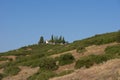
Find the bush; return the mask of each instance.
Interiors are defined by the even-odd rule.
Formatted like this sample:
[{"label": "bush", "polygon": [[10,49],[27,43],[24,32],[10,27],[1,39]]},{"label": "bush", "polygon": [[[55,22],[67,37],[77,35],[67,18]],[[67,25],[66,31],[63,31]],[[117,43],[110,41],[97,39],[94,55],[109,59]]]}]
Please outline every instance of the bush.
[{"label": "bush", "polygon": [[56,60],[52,58],[43,58],[38,62],[40,63],[39,66],[41,69],[50,70],[54,70],[58,69],[58,66],[56,64]]},{"label": "bush", "polygon": [[117,35],[116,38],[118,39],[116,39],[119,44],[120,42],[120,30],[119,30]]},{"label": "bush", "polygon": [[48,79],[57,75],[54,73],[54,72],[46,70],[41,70],[43,71],[40,71],[27,79],[30,80],[50,80]]},{"label": "bush", "polygon": [[77,52],[80,53],[85,52],[86,51],[85,47],[80,46],[77,48]]},{"label": "bush", "polygon": [[0,72],[0,80],[2,80],[3,76]]},{"label": "bush", "polygon": [[68,53],[66,54],[64,54],[59,57],[59,65],[62,65],[60,66],[68,64],[73,63],[75,59],[72,55],[73,54]]},{"label": "bush", "polygon": [[83,67],[89,68],[90,67],[96,63],[97,64],[103,63],[103,62],[108,60],[111,59],[111,55],[91,55],[84,57],[80,59],[76,62],[75,67],[77,69]]},{"label": "bush", "polygon": [[7,66],[4,68],[4,72],[6,76],[10,76],[15,75],[21,70],[17,67],[11,66],[7,67]]},{"label": "bush", "polygon": [[115,46],[110,46],[105,49],[106,54],[116,55],[120,55],[120,45],[113,45]]},{"label": "bush", "polygon": [[0,61],[2,61],[11,60],[9,58],[1,57],[0,56]]},{"label": "bush", "polygon": [[76,70],[77,69],[83,67],[84,67],[88,68],[94,64],[91,59],[81,59],[77,61],[75,65]]}]

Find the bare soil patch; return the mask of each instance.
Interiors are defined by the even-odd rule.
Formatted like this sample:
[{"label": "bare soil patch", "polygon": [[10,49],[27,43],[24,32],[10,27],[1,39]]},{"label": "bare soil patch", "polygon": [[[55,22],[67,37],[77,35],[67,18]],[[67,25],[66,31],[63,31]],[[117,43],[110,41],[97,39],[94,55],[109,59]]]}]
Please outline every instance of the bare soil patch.
[{"label": "bare soil patch", "polygon": [[22,70],[18,73],[18,75],[6,77],[7,78],[3,78],[3,80],[27,80],[27,78],[38,72],[39,68],[40,67],[33,68],[20,66],[19,68]]},{"label": "bare soil patch", "polygon": [[1,57],[12,59],[13,61],[17,59],[15,58],[18,56],[9,55],[11,56],[3,56]]},{"label": "bare soil patch", "polygon": [[74,70],[75,63],[73,63],[68,65],[62,66],[61,66],[58,68],[59,69],[54,72],[58,74],[60,73],[67,70]]},{"label": "bare soil patch", "polygon": [[63,77],[58,77],[50,79],[51,80],[120,80],[120,59],[114,59],[112,60],[111,60],[103,64],[97,65],[92,67],[88,69],[81,69],[77,70],[74,72],[68,75],[62,76]]},{"label": "bare soil patch", "polygon": [[111,46],[118,44],[119,43],[109,43],[111,44],[98,45],[94,45],[86,47],[86,51],[82,53],[78,53],[76,50],[73,50],[61,53],[49,56],[53,58],[58,57],[63,54],[70,53],[74,56],[77,61],[80,57],[87,56],[93,54],[98,55],[106,53],[104,51],[106,47]]}]

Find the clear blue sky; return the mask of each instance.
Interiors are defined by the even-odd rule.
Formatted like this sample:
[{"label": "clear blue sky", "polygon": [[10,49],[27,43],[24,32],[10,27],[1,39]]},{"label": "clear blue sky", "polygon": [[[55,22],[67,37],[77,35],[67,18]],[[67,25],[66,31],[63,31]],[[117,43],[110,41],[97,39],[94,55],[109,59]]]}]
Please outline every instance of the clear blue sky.
[{"label": "clear blue sky", "polygon": [[88,37],[97,34],[109,32],[116,31],[120,29],[120,0],[0,0],[0,52],[8,51],[9,50],[16,49],[23,46],[31,44],[34,44],[38,42],[40,36],[42,35],[46,38],[44,39],[49,39],[52,34],[57,35],[63,35],[67,41],[68,40],[70,42]]}]

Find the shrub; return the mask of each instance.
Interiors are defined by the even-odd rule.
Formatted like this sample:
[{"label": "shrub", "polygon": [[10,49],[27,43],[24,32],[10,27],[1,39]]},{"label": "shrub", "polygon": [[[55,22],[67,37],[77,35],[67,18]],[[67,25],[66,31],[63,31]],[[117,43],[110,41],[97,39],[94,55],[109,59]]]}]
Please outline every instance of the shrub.
[{"label": "shrub", "polygon": [[11,60],[9,58],[1,57],[0,56],[0,61],[2,61]]},{"label": "shrub", "polygon": [[120,55],[120,45],[113,45],[115,46],[110,46],[105,49],[106,54],[116,55]]},{"label": "shrub", "polygon": [[39,66],[41,69],[50,70],[54,70],[58,69],[58,66],[56,64],[56,60],[52,58],[42,58],[41,60],[40,58],[39,64],[40,62]]},{"label": "shrub", "polygon": [[84,57],[80,59],[76,62],[75,67],[77,69],[83,67],[89,68],[90,67],[94,64],[96,63],[97,64],[101,63],[110,59],[111,59],[111,55],[91,55]]},{"label": "shrub", "polygon": [[77,52],[80,53],[85,52],[86,51],[85,47],[80,46],[77,48]]},{"label": "shrub", "polygon": [[119,30],[117,35],[116,38],[118,39],[116,39],[119,44],[120,42],[120,30]]},{"label": "shrub", "polygon": [[0,72],[0,80],[2,80],[3,76]]},{"label": "shrub", "polygon": [[73,63],[75,59],[72,55],[73,54],[68,53],[66,54],[64,54],[59,57],[59,65],[64,65],[68,64]]},{"label": "shrub", "polygon": [[4,70],[5,75],[8,76],[16,75],[20,70],[18,67],[12,66],[8,66],[10,67],[5,67]]},{"label": "shrub", "polygon": [[27,79],[30,80],[50,80],[48,79],[57,75],[54,73],[54,72],[46,70],[41,70],[43,71],[40,71]]},{"label": "shrub", "polygon": [[81,59],[77,61],[75,65],[76,70],[77,69],[83,67],[84,67],[88,68],[94,64],[91,59]]}]

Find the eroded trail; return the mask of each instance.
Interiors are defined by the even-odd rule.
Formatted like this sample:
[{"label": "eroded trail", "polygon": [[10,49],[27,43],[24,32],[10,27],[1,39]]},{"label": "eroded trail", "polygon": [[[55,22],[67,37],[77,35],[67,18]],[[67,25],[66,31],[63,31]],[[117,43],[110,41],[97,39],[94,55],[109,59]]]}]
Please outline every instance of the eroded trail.
[{"label": "eroded trail", "polygon": [[[116,44],[118,43],[112,43],[110,44],[106,44],[98,46],[95,45],[87,47],[86,48],[87,51],[81,54],[76,52],[76,50],[69,51],[59,54],[52,55],[51,57],[58,57],[63,54],[70,53],[74,56],[76,60],[80,59],[80,57],[87,56],[93,54],[98,55],[106,53],[104,51],[107,46],[117,45]],[[58,73],[62,72],[66,70],[74,70],[75,63],[71,63],[73,64],[70,64],[62,66],[59,67],[58,70],[54,71],[57,73]]]},{"label": "eroded trail", "polygon": [[18,75],[6,77],[7,78],[3,78],[3,80],[27,80],[28,77],[33,75],[34,74],[38,72],[39,68],[39,67],[34,68],[26,67],[20,67],[21,70],[18,74]]},{"label": "eroded trail", "polygon": [[111,46],[118,44],[119,43],[109,43],[111,44],[98,45],[94,45],[86,47],[86,51],[82,53],[79,53],[75,51],[77,50],[73,50],[62,53],[56,54],[54,55],[49,56],[54,58],[57,57],[58,57],[63,54],[70,53],[74,56],[77,61],[80,57],[87,56],[93,54],[98,55],[106,53],[104,51],[106,47]]},{"label": "eroded trail", "polygon": [[113,60],[107,61],[106,63],[91,67],[92,68],[86,69],[81,69],[77,70],[74,72],[68,75],[62,76],[63,77],[58,77],[50,79],[51,80],[120,80],[120,59],[115,59]]}]

